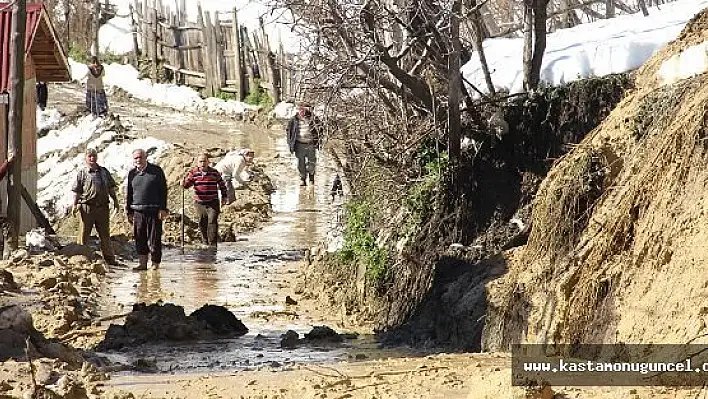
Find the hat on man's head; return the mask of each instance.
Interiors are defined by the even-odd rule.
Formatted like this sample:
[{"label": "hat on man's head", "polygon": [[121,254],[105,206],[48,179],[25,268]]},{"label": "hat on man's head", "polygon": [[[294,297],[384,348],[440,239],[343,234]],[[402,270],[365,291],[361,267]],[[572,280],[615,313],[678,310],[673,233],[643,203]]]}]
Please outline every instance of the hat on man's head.
[{"label": "hat on man's head", "polygon": [[244,155],[250,154],[251,153],[255,154],[255,153],[252,149],[248,148],[244,148],[239,151],[239,154]]}]

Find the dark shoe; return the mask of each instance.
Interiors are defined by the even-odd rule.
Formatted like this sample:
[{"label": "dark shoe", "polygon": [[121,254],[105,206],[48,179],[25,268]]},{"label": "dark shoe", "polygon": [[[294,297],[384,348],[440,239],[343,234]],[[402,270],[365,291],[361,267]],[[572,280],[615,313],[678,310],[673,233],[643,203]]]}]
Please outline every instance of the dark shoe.
[{"label": "dark shoe", "polygon": [[315,180],[314,173],[310,173],[312,174],[309,174],[309,179],[310,183],[314,183],[314,178]]},{"label": "dark shoe", "polygon": [[301,186],[305,186],[307,185],[306,180],[307,179],[301,179],[300,187]]}]

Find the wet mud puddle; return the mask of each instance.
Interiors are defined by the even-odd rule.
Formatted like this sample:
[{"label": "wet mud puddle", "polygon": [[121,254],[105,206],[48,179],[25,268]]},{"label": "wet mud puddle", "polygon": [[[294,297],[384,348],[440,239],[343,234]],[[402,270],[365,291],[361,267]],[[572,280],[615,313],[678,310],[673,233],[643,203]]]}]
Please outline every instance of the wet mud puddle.
[{"label": "wet mud puddle", "polygon": [[293,329],[302,336],[318,323],[285,302],[285,289],[294,285],[298,264],[306,249],[322,242],[341,208],[341,201],[331,202],[328,185],[334,177],[334,171],[326,165],[319,164],[315,185],[301,186],[284,138],[277,138],[266,142],[270,148],[259,148],[257,143],[244,143],[256,149],[257,154],[273,157],[272,170],[267,170],[277,188],[271,199],[274,217],[263,228],[245,236],[243,241],[220,244],[217,251],[190,249],[166,249],[160,269],[137,272],[125,269],[114,272],[110,282],[110,294],[115,303],[111,306],[125,313],[130,311],[134,303],[171,303],[184,307],[186,315],[206,304],[222,305],[235,314],[250,330],[247,334],[238,338],[214,341],[173,344],[147,344],[119,352],[102,353],[114,362],[132,366],[132,370],[151,372],[197,372],[256,368],[262,366],[278,367],[296,363],[319,363],[358,358],[371,358],[377,344],[372,336],[346,340],[342,344],[323,346],[302,345],[294,349],[280,349],[281,334]]}]

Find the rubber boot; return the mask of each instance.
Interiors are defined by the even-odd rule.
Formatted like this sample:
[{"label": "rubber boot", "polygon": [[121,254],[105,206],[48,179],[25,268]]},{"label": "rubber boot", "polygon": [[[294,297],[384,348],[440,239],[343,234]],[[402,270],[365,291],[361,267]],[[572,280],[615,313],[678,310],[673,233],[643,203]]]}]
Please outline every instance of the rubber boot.
[{"label": "rubber boot", "polygon": [[139,265],[134,268],[133,270],[138,271],[147,270],[148,256],[149,255],[139,255]]}]

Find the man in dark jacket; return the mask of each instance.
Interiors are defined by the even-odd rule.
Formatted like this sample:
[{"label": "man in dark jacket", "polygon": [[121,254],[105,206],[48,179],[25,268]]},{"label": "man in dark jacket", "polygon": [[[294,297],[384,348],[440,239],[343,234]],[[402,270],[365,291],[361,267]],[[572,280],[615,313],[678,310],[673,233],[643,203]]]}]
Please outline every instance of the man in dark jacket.
[{"label": "man in dark jacket", "polygon": [[301,102],[298,106],[298,113],[289,120],[286,129],[287,139],[289,147],[291,153],[295,153],[298,160],[298,169],[301,181],[301,186],[306,186],[308,177],[311,184],[314,184],[315,169],[316,163],[316,150],[319,149],[321,123],[312,113],[309,104]]},{"label": "man in dark jacket", "polygon": [[134,270],[147,270],[148,255],[151,259],[153,269],[157,269],[161,261],[162,251],[162,222],[168,216],[167,203],[167,184],[164,172],[159,166],[148,163],[146,152],[141,149],[137,149],[132,152],[135,167],[129,171],[127,179],[126,212],[128,220],[133,226],[133,231],[137,252],[139,256],[139,264]]}]

